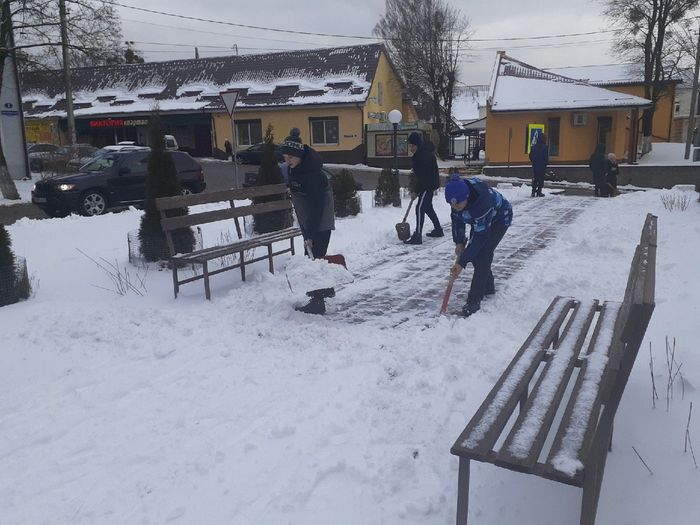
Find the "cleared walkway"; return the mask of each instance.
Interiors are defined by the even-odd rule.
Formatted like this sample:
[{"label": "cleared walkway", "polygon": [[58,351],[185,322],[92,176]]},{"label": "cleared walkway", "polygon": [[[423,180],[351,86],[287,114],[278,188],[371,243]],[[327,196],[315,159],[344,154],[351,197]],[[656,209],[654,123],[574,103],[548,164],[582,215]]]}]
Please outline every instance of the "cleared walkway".
[{"label": "cleared walkway", "polygon": [[[353,270],[355,281],[339,289],[336,298],[329,301],[327,317],[357,323],[372,322],[392,328],[412,319],[423,319],[427,322],[438,315],[447,280],[449,268],[455,260],[450,224],[445,223],[446,236],[439,239],[425,238],[421,246],[405,245],[399,241],[379,251],[373,264]],[[549,196],[541,199],[528,199],[514,204],[514,221],[495,253],[493,269],[497,287],[523,267],[528,257],[563,233],[567,225],[595,200],[589,197]],[[468,265],[455,286],[450,305],[450,312],[457,312],[461,308],[466,291],[465,283],[471,282],[472,266]]]}]

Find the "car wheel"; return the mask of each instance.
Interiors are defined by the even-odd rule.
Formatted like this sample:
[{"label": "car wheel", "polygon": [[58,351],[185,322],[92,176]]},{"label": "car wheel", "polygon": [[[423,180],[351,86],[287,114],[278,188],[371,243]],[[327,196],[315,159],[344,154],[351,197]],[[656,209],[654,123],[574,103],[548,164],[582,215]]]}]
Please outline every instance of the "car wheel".
[{"label": "car wheel", "polygon": [[245,163],[244,162],[242,158],[238,156],[235,157],[235,162],[237,165],[241,165]]},{"label": "car wheel", "polygon": [[42,170],[42,166],[41,162],[37,161],[32,161],[30,164],[30,171],[36,173],[40,173]]},{"label": "car wheel", "polygon": [[79,205],[79,211],[82,215],[90,216],[103,215],[107,210],[107,201],[103,194],[95,190],[89,190],[82,195]]},{"label": "car wheel", "polygon": [[181,190],[181,195],[191,195],[195,192],[191,188],[187,186],[183,186]]}]

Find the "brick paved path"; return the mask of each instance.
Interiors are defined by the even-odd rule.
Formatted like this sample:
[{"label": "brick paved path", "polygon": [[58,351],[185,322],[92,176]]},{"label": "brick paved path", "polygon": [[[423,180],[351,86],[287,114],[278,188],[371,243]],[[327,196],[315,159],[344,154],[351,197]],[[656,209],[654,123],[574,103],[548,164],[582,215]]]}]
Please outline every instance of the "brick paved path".
[{"label": "brick paved path", "polygon": [[[388,327],[396,326],[411,319],[437,317],[447,281],[448,270],[454,261],[454,244],[449,233],[451,227],[448,223],[443,225],[447,236],[439,239],[424,238],[424,243],[419,246],[407,246],[398,241],[379,251],[373,264],[359,268],[352,268],[355,278],[354,282],[338,289],[337,297],[329,301],[327,317],[358,323],[369,322],[384,324]],[[495,253],[493,269],[497,287],[524,266],[526,259],[536,251],[546,246],[566,230],[565,226],[574,220],[594,200],[589,197],[568,197],[551,196],[541,199],[528,199],[514,204],[514,221]],[[450,305],[450,311],[459,310],[465,294],[465,283],[471,282],[472,266],[468,265],[455,288]]]}]

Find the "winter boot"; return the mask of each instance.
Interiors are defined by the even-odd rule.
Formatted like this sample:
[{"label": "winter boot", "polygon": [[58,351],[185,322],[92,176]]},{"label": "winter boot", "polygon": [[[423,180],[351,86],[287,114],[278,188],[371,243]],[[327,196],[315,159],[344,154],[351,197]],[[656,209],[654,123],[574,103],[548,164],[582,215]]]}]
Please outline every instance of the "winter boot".
[{"label": "winter boot", "polygon": [[444,233],[442,228],[437,228],[432,231],[426,234],[426,236],[434,238],[444,237]]},{"label": "winter boot", "polygon": [[422,244],[422,238],[419,234],[417,236],[415,232],[407,241],[404,241],[405,244],[418,245]]},{"label": "winter boot", "polygon": [[326,312],[325,302],[323,297],[313,296],[307,304],[303,306],[297,306],[294,310],[309,314],[324,315]]},{"label": "winter boot", "polygon": [[470,316],[479,310],[480,310],[480,303],[476,302],[468,302],[463,306],[462,311],[462,316],[464,317],[468,317]]}]

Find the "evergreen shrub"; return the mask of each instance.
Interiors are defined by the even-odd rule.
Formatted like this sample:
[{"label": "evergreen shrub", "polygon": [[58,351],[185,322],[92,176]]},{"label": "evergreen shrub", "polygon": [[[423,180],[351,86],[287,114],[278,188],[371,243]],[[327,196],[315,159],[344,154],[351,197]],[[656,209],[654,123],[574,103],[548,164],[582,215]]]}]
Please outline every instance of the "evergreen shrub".
[{"label": "evergreen shrub", "polygon": [[[275,148],[273,130],[272,125],[268,125],[264,138],[264,146],[260,166],[256,180],[256,186],[263,186],[283,183],[284,181],[275,153]],[[293,223],[292,210],[280,210],[267,213],[253,215],[254,225],[254,231],[259,234],[272,232],[284,229],[290,227]],[[253,199],[254,204],[257,204],[279,200],[286,197],[274,196],[267,196]]]},{"label": "evergreen shrub", "polygon": [[[147,167],[146,188],[144,207],[145,212],[142,217],[139,232],[139,238],[141,245],[141,251],[147,261],[167,260],[171,256],[163,230],[160,223],[160,212],[156,209],[155,198],[180,195],[182,191],[174,162],[170,153],[165,150],[164,129],[159,115],[156,111],[150,118],[149,127],[149,142],[151,149]],[[190,227],[171,231],[174,246],[176,253],[188,253],[192,251],[195,243],[194,235]],[[166,211],[166,216],[170,218],[189,214],[186,207]]]},{"label": "evergreen shrub", "polygon": [[390,168],[384,168],[381,173],[378,179],[377,187],[375,191],[375,206],[385,206],[392,205],[396,207],[401,207],[400,188],[398,178]]},{"label": "evergreen shrub", "polygon": [[348,170],[344,169],[334,176],[332,181],[334,196],[335,213],[336,217],[340,217],[355,216],[359,214],[361,210],[361,204],[359,196],[357,193],[357,184],[352,174]]}]

